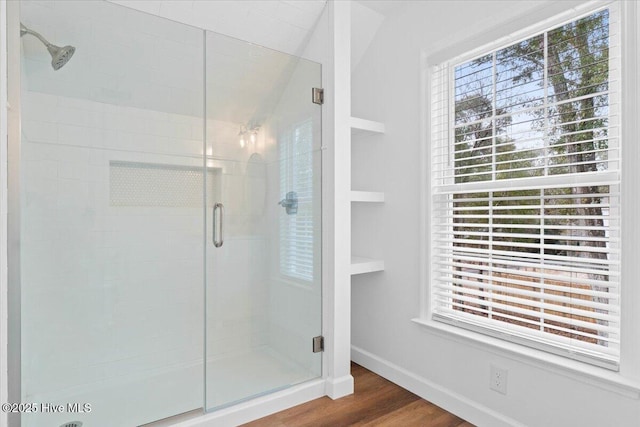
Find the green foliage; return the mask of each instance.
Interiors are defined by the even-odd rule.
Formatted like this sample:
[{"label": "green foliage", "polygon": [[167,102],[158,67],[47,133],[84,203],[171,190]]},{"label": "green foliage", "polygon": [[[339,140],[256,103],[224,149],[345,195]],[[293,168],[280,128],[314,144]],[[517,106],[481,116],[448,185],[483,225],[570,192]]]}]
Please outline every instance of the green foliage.
[{"label": "green foliage", "polygon": [[[455,183],[461,183],[596,171],[606,169],[608,110],[609,52],[608,11],[604,10],[550,31],[543,35],[530,38],[458,67],[456,86],[454,164],[456,172]],[[540,197],[544,199],[545,213],[567,218],[545,222],[550,225],[569,227],[573,225],[602,229],[602,198],[591,194],[608,193],[608,186],[596,187],[571,187],[549,190],[525,190],[493,193],[491,202],[494,215],[515,215],[492,226],[493,233],[505,233],[514,237],[498,238],[508,244],[539,243],[539,239],[524,237],[528,232],[524,225],[535,225],[540,220],[525,217],[540,214]],[[471,217],[457,220],[460,225],[455,229],[461,233],[471,233],[464,239],[487,240],[485,235],[473,235],[490,229],[485,219],[472,218],[474,214],[489,213],[488,193],[455,195],[454,208]],[[513,119],[522,110],[526,110],[531,129],[543,132],[546,139],[523,141],[510,135]],[[561,245],[597,245],[585,238],[585,242],[566,240]],[[544,231],[547,237],[555,234],[562,240],[559,230],[552,227]],[[604,237],[604,231],[586,231],[585,236]],[[522,250],[536,252],[539,248],[522,248]],[[588,256],[600,257],[604,255],[596,252]],[[548,83],[545,93],[544,80],[545,73]],[[591,219],[573,219],[590,215]],[[533,109],[547,104],[547,109]]]}]

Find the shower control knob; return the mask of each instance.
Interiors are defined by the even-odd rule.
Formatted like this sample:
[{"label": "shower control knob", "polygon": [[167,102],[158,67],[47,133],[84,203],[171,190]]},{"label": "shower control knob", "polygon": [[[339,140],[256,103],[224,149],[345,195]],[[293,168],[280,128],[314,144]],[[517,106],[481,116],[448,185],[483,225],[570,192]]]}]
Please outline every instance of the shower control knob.
[{"label": "shower control knob", "polygon": [[282,199],[278,204],[285,208],[288,215],[292,215],[297,214],[298,204],[298,199],[296,191],[291,191],[286,194],[285,199]]}]

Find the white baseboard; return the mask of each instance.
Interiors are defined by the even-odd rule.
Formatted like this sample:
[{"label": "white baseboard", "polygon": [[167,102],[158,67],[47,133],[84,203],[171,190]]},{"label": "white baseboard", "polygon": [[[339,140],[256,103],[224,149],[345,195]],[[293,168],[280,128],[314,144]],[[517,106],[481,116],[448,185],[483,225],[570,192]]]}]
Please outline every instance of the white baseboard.
[{"label": "white baseboard", "polygon": [[351,346],[351,357],[354,362],[379,375],[410,391],[424,399],[478,426],[497,427],[524,427],[524,425],[510,418],[472,400],[419,376],[356,346]]},{"label": "white baseboard", "polygon": [[325,386],[326,380],[322,379],[314,380],[277,392],[245,402],[182,422],[175,424],[174,427],[232,427],[252,421],[292,407],[298,405],[302,404],[325,395]]},{"label": "white baseboard", "polygon": [[354,380],[351,375],[347,375],[337,378],[328,378],[326,381],[326,395],[335,400],[337,399],[354,393]]}]

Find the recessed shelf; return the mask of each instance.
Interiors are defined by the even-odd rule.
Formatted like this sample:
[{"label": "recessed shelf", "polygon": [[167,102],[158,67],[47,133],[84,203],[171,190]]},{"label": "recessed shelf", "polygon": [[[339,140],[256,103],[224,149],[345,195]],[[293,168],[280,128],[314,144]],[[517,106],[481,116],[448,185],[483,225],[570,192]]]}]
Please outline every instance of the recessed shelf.
[{"label": "recessed shelf", "polygon": [[350,121],[352,133],[352,137],[363,134],[370,133],[374,133],[381,134],[385,132],[385,125],[379,122],[363,119],[355,117],[351,117]]},{"label": "recessed shelf", "polygon": [[384,193],[380,192],[358,191],[351,191],[351,202],[384,202],[385,198]]},{"label": "recessed shelf", "polygon": [[355,256],[351,255],[351,275],[382,271],[384,270],[384,261],[362,257]]}]

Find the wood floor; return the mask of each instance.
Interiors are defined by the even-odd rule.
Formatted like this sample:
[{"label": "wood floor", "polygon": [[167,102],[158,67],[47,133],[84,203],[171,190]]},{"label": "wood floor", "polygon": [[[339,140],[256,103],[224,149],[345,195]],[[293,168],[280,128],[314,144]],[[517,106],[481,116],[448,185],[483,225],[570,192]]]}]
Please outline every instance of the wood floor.
[{"label": "wood floor", "polygon": [[473,427],[473,425],[425,400],[356,364],[352,363],[352,374],[355,380],[355,394],[335,400],[325,397],[303,404],[244,425],[244,427],[314,427],[369,426],[418,427]]}]

